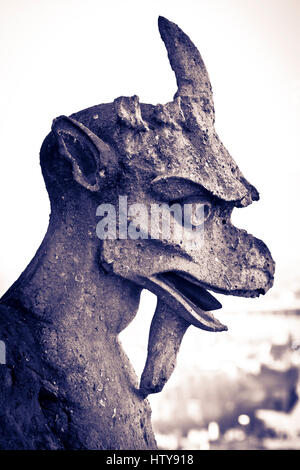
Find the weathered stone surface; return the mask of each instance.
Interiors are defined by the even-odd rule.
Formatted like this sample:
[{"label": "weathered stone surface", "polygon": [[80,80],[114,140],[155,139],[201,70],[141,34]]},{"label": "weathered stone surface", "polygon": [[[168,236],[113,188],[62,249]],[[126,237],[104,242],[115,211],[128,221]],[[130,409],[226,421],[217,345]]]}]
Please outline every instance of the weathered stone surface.
[{"label": "weathered stone surface", "polygon": [[[0,332],[7,345],[7,366],[1,366],[0,448],[61,449],[73,448],[112,449],[155,448],[155,440],[151,429],[149,405],[142,396],[161,390],[172,372],[182,337],[187,327],[191,324],[209,331],[227,330],[208,310],[219,308],[218,303],[205,289],[232,295],[256,296],[267,291],[273,283],[274,263],[264,243],[231,224],[230,218],[233,207],[243,207],[258,199],[258,191],[247,182],[221,142],[214,129],[214,109],[209,78],[200,54],[190,40],[175,24],[161,17],[158,26],[179,86],[173,102],[162,105],[140,104],[137,96],[117,98],[113,103],[98,105],[67,117],[62,116],[54,120],[52,130],[43,143],[41,151],[41,167],[51,202],[51,214],[48,232],[34,259],[1,300]],[[200,246],[163,238],[99,240],[96,235],[96,209],[100,203],[109,203],[118,208],[119,196],[125,196],[128,204],[141,203],[150,210],[152,204],[175,201],[182,205],[192,197],[206,204],[208,212],[205,222],[204,241]],[[139,392],[135,375],[117,340],[117,336],[133,319],[138,308],[140,291],[144,286],[159,296],[158,307],[151,327],[147,361]],[[148,234],[149,227],[146,222],[140,229]]]},{"label": "weathered stone surface", "polygon": [[176,365],[176,359],[182,339],[190,323],[170,309],[169,306],[159,299],[158,304],[152,322],[149,335],[149,339],[147,361],[140,382],[140,389],[145,396],[151,393],[155,393],[160,392],[171,375]]}]

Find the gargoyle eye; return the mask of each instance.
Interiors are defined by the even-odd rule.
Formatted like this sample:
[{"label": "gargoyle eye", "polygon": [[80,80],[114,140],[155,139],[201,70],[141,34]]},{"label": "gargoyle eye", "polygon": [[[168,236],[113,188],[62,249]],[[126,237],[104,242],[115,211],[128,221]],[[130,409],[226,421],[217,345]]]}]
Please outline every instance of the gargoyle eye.
[{"label": "gargoyle eye", "polygon": [[191,197],[183,200],[182,202],[184,211],[184,217],[186,226],[187,224],[194,228],[201,226],[210,216],[212,211],[212,207],[210,202],[206,200],[199,199],[198,197]]}]

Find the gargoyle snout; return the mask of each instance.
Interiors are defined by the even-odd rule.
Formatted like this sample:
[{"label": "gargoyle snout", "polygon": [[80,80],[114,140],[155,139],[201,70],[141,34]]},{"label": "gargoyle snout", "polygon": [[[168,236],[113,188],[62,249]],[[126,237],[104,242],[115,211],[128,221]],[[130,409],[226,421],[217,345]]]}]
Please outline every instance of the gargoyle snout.
[{"label": "gargoyle snout", "polygon": [[254,237],[252,247],[246,252],[245,257],[246,262],[248,266],[248,269],[255,270],[259,273],[260,271],[264,275],[266,279],[265,286],[261,288],[261,293],[264,294],[272,287],[274,278],[275,268],[275,263],[268,248],[265,243],[258,239]]},{"label": "gargoyle snout", "polygon": [[[254,297],[265,293],[272,287],[274,278],[275,267],[275,263],[268,248],[264,242],[248,233],[244,230],[237,229],[232,226],[231,230],[224,235],[225,244],[223,244],[223,248],[218,250],[218,257],[222,263],[224,270],[224,291],[231,294],[249,297]],[[228,286],[226,289],[226,282]]]}]

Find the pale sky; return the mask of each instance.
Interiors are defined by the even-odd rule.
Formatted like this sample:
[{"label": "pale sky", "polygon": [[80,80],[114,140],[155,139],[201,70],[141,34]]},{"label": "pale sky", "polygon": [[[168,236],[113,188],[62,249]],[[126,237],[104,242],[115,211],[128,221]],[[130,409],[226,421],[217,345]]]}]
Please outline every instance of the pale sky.
[{"label": "pale sky", "polygon": [[1,232],[0,255],[0,294],[5,291],[31,260],[45,233],[49,217],[49,204],[39,166],[39,149],[51,126],[52,119],[61,114],[68,114],[99,103],[108,102],[121,95],[129,96],[137,94],[141,101],[154,104],[170,101],[176,89],[173,73],[168,63],[166,52],[158,32],[157,17],[162,15],[178,24],[196,44],[206,64],[214,91],[217,131],[246,177],[260,192],[261,200],[246,209],[234,209],[234,222],[267,243],[277,263],[277,269],[274,293],[280,294],[298,281],[300,256],[298,245],[300,238],[299,207],[300,166],[299,143],[300,92],[300,0],[154,0],[150,1],[124,0],[0,0],[0,55],[1,73],[0,104],[1,108],[0,207]]}]

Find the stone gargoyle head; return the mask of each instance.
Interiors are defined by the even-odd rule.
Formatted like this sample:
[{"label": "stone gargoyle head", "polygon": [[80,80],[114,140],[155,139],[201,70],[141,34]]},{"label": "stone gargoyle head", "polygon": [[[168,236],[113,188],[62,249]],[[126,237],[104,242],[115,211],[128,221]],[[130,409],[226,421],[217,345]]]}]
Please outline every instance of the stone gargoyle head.
[{"label": "stone gargoyle head", "polygon": [[[166,47],[171,66],[176,76],[178,88],[172,102],[155,105],[139,103],[138,97],[118,97],[113,103],[97,105],[66,117],[62,116],[54,120],[51,132],[44,142],[41,152],[41,163],[54,214],[67,217],[68,208],[78,203],[80,193],[94,202],[96,241],[99,247],[98,265],[109,275],[127,280],[156,294],[159,300],[156,315],[151,328],[147,364],[142,377],[141,388],[144,395],[161,390],[174,367],[177,350],[184,332],[189,324],[210,331],[222,331],[226,329],[210,312],[222,306],[209,291],[235,296],[254,297],[266,293],[273,283],[274,265],[270,252],[262,241],[233,226],[231,222],[231,213],[235,207],[242,208],[259,199],[258,191],[245,178],[219,138],[214,128],[215,119],[211,85],[205,65],[196,47],[178,26],[164,18],[159,17],[159,30]],[[154,209],[173,205],[169,235],[164,237],[161,219],[157,219],[153,230]],[[184,237],[175,236],[176,227],[182,226],[181,209],[187,223]]]}]

